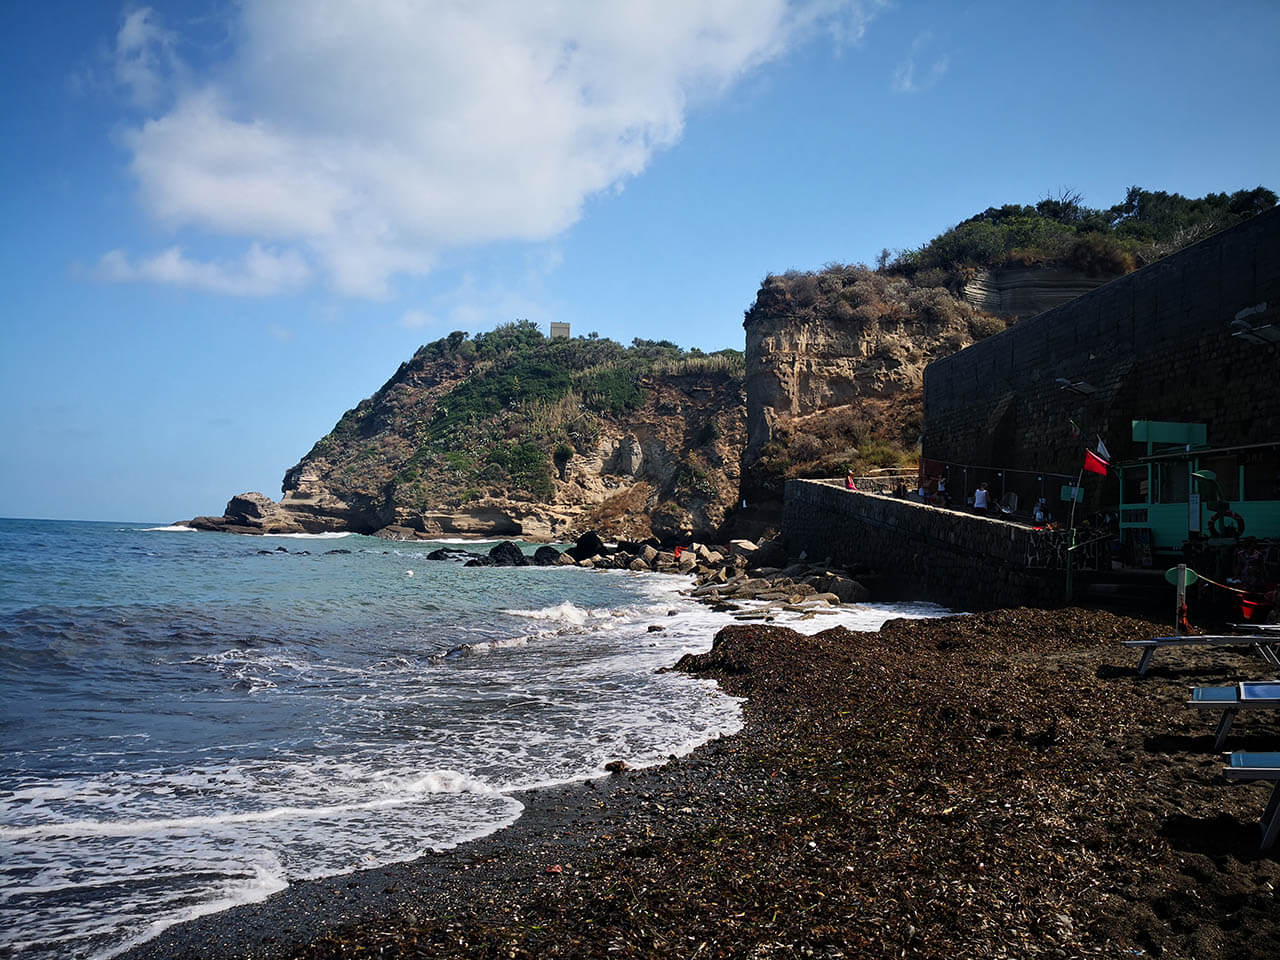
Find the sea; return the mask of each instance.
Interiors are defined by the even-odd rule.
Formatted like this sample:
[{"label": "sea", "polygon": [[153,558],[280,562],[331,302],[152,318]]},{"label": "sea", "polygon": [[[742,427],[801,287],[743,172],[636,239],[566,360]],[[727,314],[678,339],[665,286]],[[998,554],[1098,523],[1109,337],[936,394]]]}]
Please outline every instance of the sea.
[{"label": "sea", "polygon": [[[180,921],[266,897],[297,880],[335,875],[409,859],[502,829],[521,815],[518,791],[598,776],[615,758],[637,767],[656,764],[741,728],[740,703],[709,682],[663,671],[685,653],[705,651],[731,617],[688,599],[689,577],[562,567],[471,568],[426,556],[446,542],[402,543],[349,534],[256,537],[209,533],[159,524],[0,520],[0,956],[106,959]],[[792,613],[774,621],[810,633],[836,625],[874,631],[887,618],[941,616],[949,611],[929,604],[867,604],[802,621]],[[480,554],[492,545],[474,542],[460,546]]]}]

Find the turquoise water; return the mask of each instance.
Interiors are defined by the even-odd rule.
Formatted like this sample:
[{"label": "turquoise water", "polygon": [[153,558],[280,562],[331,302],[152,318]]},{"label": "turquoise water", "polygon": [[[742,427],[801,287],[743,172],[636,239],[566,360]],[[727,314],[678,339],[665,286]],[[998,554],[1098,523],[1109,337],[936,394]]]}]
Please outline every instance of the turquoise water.
[{"label": "turquoise water", "polygon": [[[597,775],[612,758],[652,764],[740,726],[739,704],[708,683],[657,671],[687,652],[705,650],[725,618],[680,596],[683,578],[571,568],[473,568],[425,558],[438,544],[401,544],[360,536],[240,537],[125,524],[0,520],[0,727],[6,745],[0,765],[0,947],[30,957],[108,956],[178,920],[268,895],[291,882],[406,859],[499,829],[519,816],[518,789]],[[936,615],[937,607],[862,607],[843,616],[848,625],[872,630],[889,615]]]}]

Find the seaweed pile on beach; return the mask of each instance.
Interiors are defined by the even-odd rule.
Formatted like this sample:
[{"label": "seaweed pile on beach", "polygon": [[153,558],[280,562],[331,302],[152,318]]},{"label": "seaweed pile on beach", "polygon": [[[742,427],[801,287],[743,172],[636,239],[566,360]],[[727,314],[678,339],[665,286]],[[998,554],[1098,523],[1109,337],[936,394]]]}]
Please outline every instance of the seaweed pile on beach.
[{"label": "seaweed pile on beach", "polygon": [[[1119,642],[1152,636],[1158,625],[1090,610],[1015,610],[933,620],[895,620],[866,635],[836,628],[811,636],[755,623],[724,628],[708,653],[684,658],[676,669],[712,679],[744,698],[745,729],[658,768],[624,772],[589,784],[530,793],[526,815],[507,831],[407,864],[296,885],[277,897],[173,929],[135,952],[137,956],[437,957],[1031,957],[1132,956],[1238,958],[1280,955],[1276,901],[1280,861],[1257,852],[1256,820],[1268,793],[1261,785],[1227,785],[1212,746],[1212,722],[1183,706],[1189,684],[1263,677],[1265,665],[1237,651],[1173,650],[1143,679],[1133,669],[1138,655]],[[1280,723],[1259,715],[1241,721],[1229,747],[1280,748]]]}]

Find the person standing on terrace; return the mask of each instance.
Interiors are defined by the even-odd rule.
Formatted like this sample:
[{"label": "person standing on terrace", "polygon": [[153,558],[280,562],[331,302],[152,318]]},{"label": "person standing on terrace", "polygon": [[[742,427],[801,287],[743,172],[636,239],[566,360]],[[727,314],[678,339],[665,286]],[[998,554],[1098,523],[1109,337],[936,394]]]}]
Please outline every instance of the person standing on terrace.
[{"label": "person standing on terrace", "polygon": [[980,483],[974,494],[973,510],[977,513],[987,514],[989,507],[989,497],[987,483]]}]

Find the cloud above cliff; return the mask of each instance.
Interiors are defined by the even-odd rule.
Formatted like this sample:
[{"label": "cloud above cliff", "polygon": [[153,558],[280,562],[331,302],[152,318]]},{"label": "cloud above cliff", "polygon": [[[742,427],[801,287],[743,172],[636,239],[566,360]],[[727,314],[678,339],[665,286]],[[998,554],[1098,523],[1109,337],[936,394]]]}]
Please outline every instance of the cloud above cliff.
[{"label": "cloud above cliff", "polygon": [[[292,250],[339,292],[362,297],[385,297],[396,274],[426,274],[444,251],[499,241],[543,241],[576,223],[588,198],[620,188],[681,137],[689,108],[711,101],[753,70],[818,36],[857,41],[883,0],[638,0],[619,5],[588,0],[432,2],[317,0],[262,0],[236,7],[232,55],[202,70],[175,61],[173,31],[146,8],[127,13],[117,41],[118,78],[134,102],[152,111],[127,127],[123,137],[143,209],[168,228]],[[167,268],[114,251],[106,269],[128,279],[184,273],[209,290],[224,282],[168,251]],[[296,287],[299,270],[282,270],[280,290]]]},{"label": "cloud above cliff", "polygon": [[950,65],[950,57],[944,54],[930,55],[928,50],[933,44],[933,34],[929,30],[915,37],[909,55],[895,68],[892,81],[892,89],[899,93],[918,93],[932,88],[946,73]]},{"label": "cloud above cliff", "polygon": [[180,246],[171,247],[152,256],[133,260],[122,250],[116,249],[104,254],[97,266],[97,277],[114,282],[144,282],[186,287],[232,296],[265,296],[299,289],[309,281],[312,272],[305,261],[296,251],[274,251],[253,242],[241,259],[233,262],[207,261],[189,258]]}]

